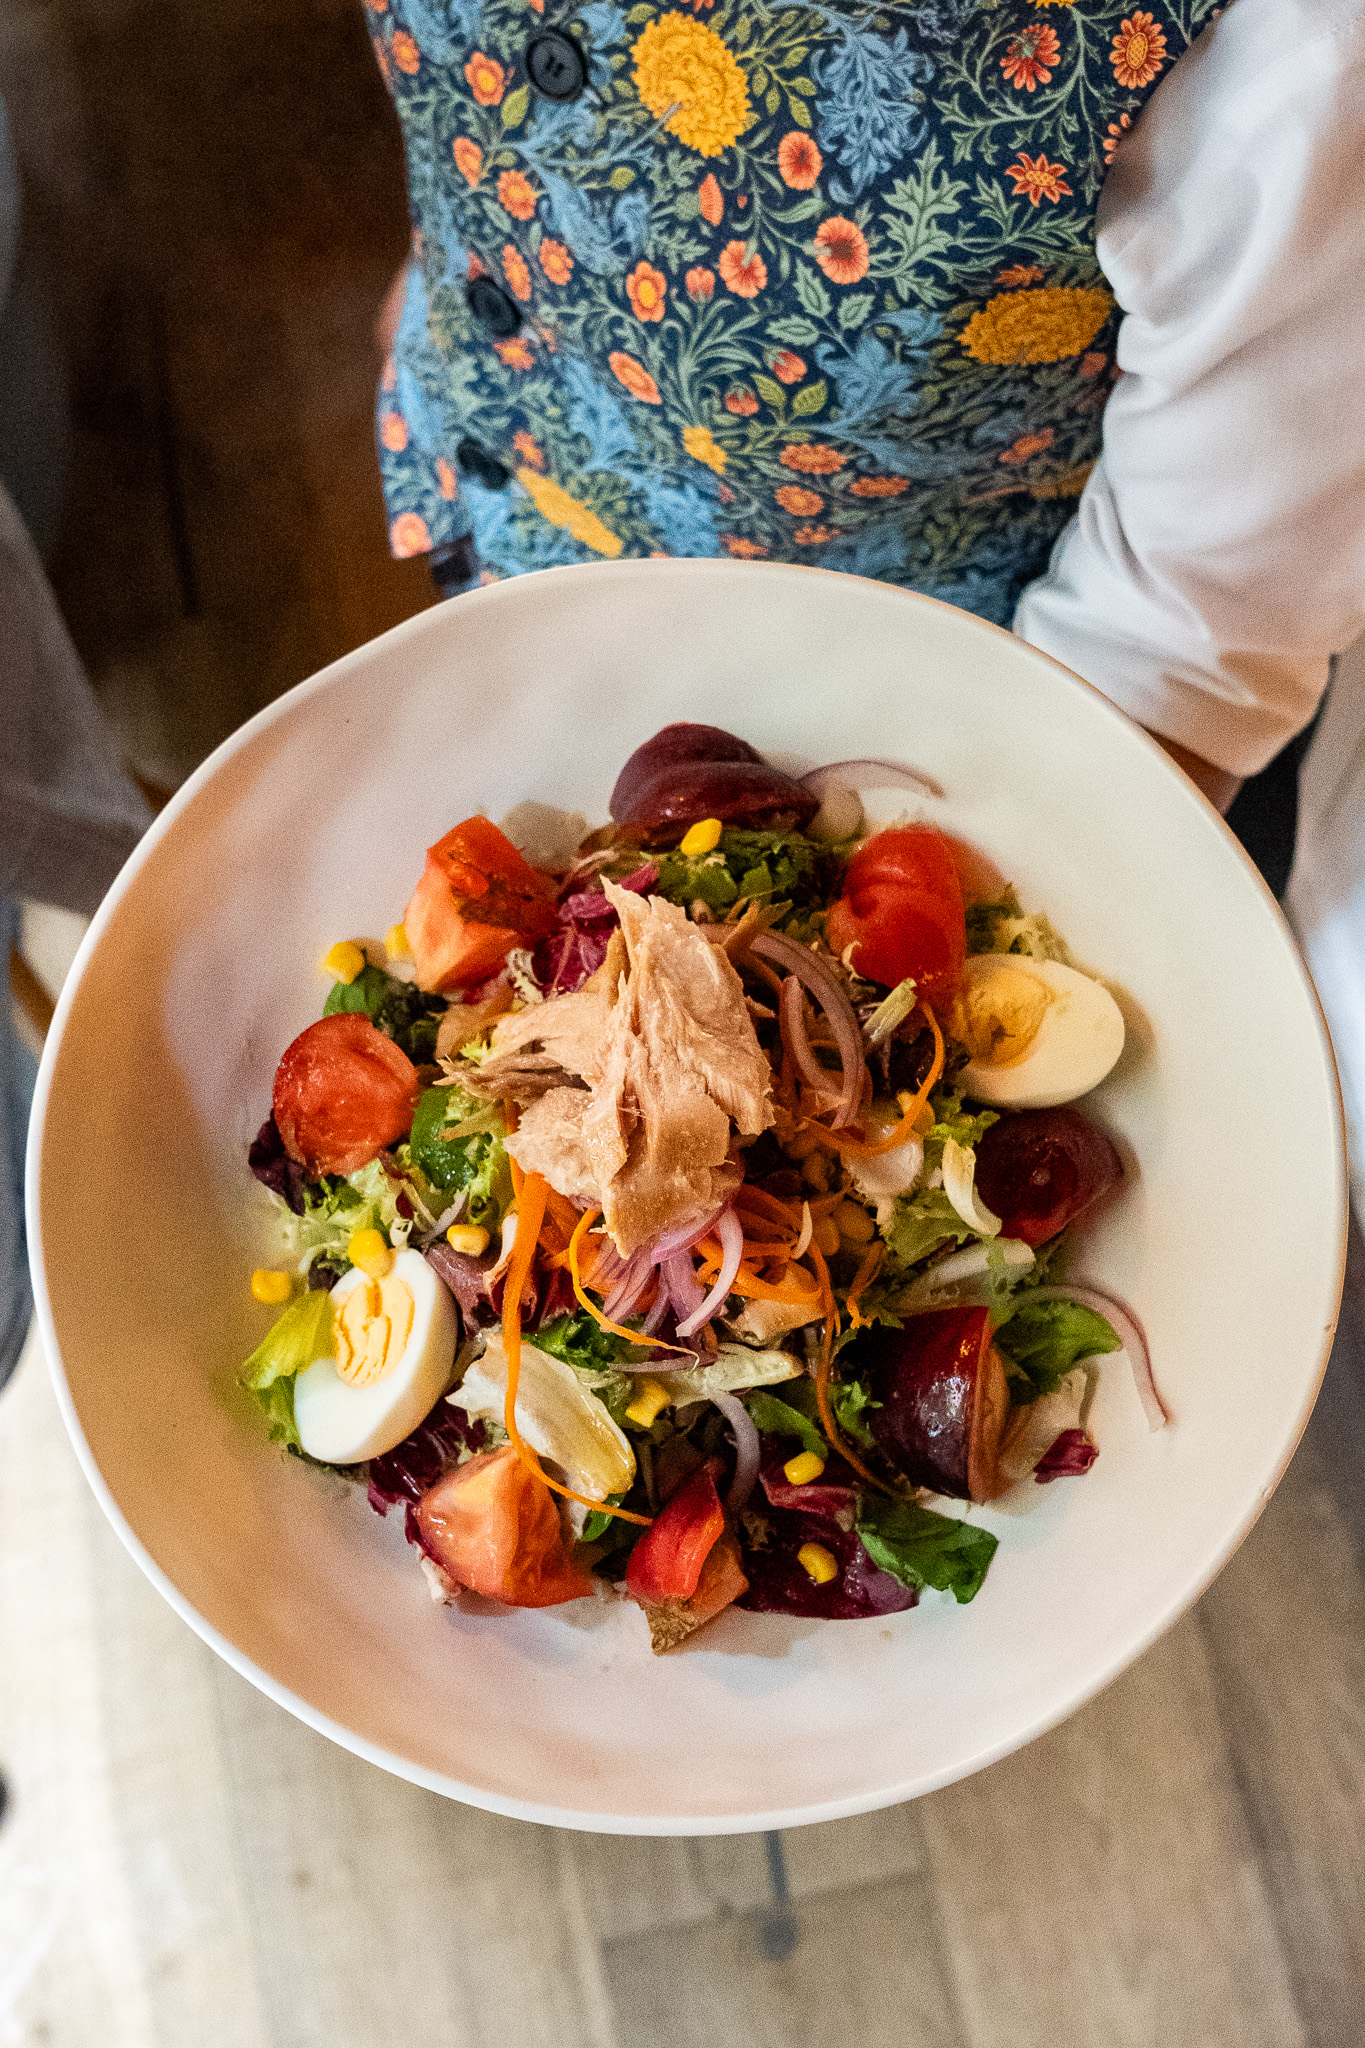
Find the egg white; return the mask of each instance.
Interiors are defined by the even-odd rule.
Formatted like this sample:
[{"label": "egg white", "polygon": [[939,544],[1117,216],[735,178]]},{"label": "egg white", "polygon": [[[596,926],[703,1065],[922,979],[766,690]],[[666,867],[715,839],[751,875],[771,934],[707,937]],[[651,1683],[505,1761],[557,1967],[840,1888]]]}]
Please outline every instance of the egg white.
[{"label": "egg white", "polygon": [[[338,1375],[333,1358],[320,1358],[297,1377],[294,1396],[295,1419],[302,1448],[310,1456],[332,1464],[355,1464],[396,1447],[423,1419],[449,1385],[458,1336],[457,1312],[450,1293],[420,1252],[407,1249],[397,1252],[391,1274],[410,1289],[415,1307],[411,1329],[399,1358],[381,1378],[367,1386],[353,1386]],[[366,1277],[357,1267],[343,1276],[331,1291],[333,1304],[339,1309],[348,1293]]]},{"label": "egg white", "polygon": [[988,996],[992,974],[1028,974],[1042,984],[1049,999],[1037,1031],[1022,1056],[1004,1065],[972,1060],[957,1079],[965,1095],[989,1105],[1017,1109],[1042,1109],[1070,1102],[1097,1086],[1112,1069],[1123,1049],[1125,1030],[1122,1014],[1112,995],[1099,982],[1061,963],[1009,955],[979,955],[967,960],[968,979]]}]

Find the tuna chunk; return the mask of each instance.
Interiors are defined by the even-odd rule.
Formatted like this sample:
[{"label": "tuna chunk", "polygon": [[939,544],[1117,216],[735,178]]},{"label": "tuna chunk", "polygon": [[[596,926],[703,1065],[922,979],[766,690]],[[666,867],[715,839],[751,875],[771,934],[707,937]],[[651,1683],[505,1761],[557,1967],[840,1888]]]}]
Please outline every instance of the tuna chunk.
[{"label": "tuna chunk", "polygon": [[[508,1147],[524,1170],[536,1170],[569,1199],[600,1206],[622,1257],[673,1229],[715,1213],[740,1178],[730,1156],[735,1135],[755,1136],[773,1122],[770,1069],[755,1034],[738,975],[727,957],[676,907],[659,898],[644,899],[606,884],[620,919],[626,971],[605,962],[601,983],[524,1011],[500,1024],[494,1042],[498,1056],[523,1058],[538,1047],[584,1085],[555,1088],[531,1103]],[[481,1087],[490,1086],[490,1060],[479,1073]]]}]

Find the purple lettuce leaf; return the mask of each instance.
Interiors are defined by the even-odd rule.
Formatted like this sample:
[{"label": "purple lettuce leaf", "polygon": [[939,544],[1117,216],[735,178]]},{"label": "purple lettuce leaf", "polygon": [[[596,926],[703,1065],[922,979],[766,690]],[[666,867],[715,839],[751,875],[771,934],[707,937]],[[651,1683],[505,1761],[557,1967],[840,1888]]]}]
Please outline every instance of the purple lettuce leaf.
[{"label": "purple lettuce leaf", "polygon": [[1061,1432],[1034,1469],[1034,1477],[1041,1485],[1064,1477],[1081,1476],[1088,1472],[1098,1455],[1098,1447],[1083,1429],[1073,1428]]}]

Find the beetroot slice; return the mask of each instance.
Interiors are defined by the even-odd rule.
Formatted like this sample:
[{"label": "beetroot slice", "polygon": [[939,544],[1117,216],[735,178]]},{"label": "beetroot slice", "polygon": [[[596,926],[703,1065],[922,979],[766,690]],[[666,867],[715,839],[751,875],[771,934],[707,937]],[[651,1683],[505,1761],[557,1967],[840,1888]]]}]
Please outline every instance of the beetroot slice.
[{"label": "beetroot slice", "polygon": [[1001,1218],[1001,1234],[1036,1247],[1050,1240],[1122,1182],[1124,1171],[1120,1155],[1108,1136],[1075,1108],[1063,1107],[1003,1114],[978,1143],[975,1180],[978,1197]]},{"label": "beetroot slice", "polygon": [[659,772],[698,762],[762,762],[762,756],[746,742],[720,728],[679,721],[664,727],[633,752],[619,773],[609,804],[609,815],[618,823],[634,812],[638,793],[657,779]]},{"label": "beetroot slice", "polygon": [[874,1435],[886,1458],[914,1484],[951,1498],[988,1500],[1004,1489],[998,1457],[1009,1405],[1003,1366],[991,1342],[989,1310],[982,1308],[956,1308],[914,1317],[901,1329],[878,1328],[858,1349],[858,1371],[880,1406],[867,1412]]}]

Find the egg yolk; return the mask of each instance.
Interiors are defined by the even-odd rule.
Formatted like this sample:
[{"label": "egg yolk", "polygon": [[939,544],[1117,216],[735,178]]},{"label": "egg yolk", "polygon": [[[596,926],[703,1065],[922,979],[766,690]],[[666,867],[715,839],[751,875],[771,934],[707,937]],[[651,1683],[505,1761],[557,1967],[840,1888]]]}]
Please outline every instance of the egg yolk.
[{"label": "egg yolk", "polygon": [[404,1282],[389,1275],[379,1280],[365,1278],[345,1295],[335,1320],[336,1372],[343,1381],[355,1387],[369,1386],[383,1378],[399,1361],[408,1342],[414,1320],[415,1306],[412,1291]]},{"label": "egg yolk", "polygon": [[989,974],[969,980],[962,999],[959,1035],[975,1061],[994,1066],[1013,1064],[1025,1055],[1037,1034],[1052,998],[1046,984],[1020,967],[1002,966]]}]

